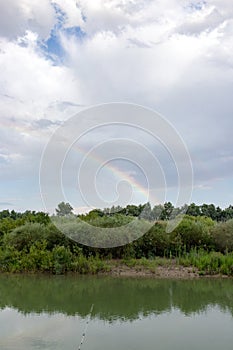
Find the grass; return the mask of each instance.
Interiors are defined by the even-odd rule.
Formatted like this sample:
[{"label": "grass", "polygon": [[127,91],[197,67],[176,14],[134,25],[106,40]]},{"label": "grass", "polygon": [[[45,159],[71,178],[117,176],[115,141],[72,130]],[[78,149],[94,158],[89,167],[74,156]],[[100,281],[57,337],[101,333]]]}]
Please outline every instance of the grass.
[{"label": "grass", "polygon": [[197,270],[200,276],[203,275],[216,275],[220,274],[222,275],[233,276],[233,253],[221,254],[223,253],[212,251],[214,252],[207,252],[203,250],[197,250],[193,249],[190,253],[187,253],[177,258],[167,258],[157,257],[153,259],[145,259],[147,258],[136,259],[132,258],[120,260],[119,264],[124,265],[128,267],[137,271],[141,271],[143,270],[155,273],[157,268],[161,266],[165,268],[178,267],[193,267],[194,272]]},{"label": "grass", "polygon": [[198,269],[200,275],[212,275],[221,274],[231,276],[233,276],[233,253],[223,254],[219,252],[206,252],[203,250],[195,251],[197,250],[193,250],[184,256],[177,258],[177,264],[184,266],[192,266]]}]

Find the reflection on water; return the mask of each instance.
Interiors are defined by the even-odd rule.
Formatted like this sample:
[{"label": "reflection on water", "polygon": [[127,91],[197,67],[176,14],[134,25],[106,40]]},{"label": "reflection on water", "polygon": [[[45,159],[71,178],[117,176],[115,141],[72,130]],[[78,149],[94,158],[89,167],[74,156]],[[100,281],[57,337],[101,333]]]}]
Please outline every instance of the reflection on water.
[{"label": "reflection on water", "polygon": [[77,349],[83,332],[92,303],[94,305],[85,341],[81,350],[94,350],[104,349],[108,350],[123,349],[159,349],[163,350],[187,348],[192,349],[217,349],[232,350],[233,338],[233,280],[208,279],[187,281],[144,279],[136,279],[86,276],[82,277],[66,276],[53,277],[41,276],[12,276],[2,275],[0,279],[0,350],[19,349]]}]

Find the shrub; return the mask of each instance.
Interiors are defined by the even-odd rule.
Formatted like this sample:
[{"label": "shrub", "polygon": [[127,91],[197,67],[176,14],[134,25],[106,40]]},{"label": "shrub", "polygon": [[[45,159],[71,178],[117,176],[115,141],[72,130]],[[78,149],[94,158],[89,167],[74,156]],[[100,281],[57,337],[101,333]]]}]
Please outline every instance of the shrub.
[{"label": "shrub", "polygon": [[174,249],[176,253],[177,251],[188,252],[195,247],[199,249],[203,248],[209,250],[211,249],[213,245],[212,238],[210,233],[211,229],[214,225],[214,222],[210,218],[185,216],[177,228],[172,232],[170,236],[171,242],[171,250],[174,255]]},{"label": "shrub", "polygon": [[56,274],[62,274],[67,271],[70,270],[72,262],[72,254],[69,249],[63,246],[56,246],[52,251],[53,271]]},{"label": "shrub", "polygon": [[46,228],[47,227],[42,224],[36,223],[27,223],[23,225],[16,228],[11,232],[7,235],[5,237],[5,244],[8,245],[12,246],[19,251],[23,250],[29,251],[30,247],[38,240],[42,240],[45,235]]},{"label": "shrub", "polygon": [[230,220],[225,222],[218,223],[215,227],[214,226],[211,232],[213,238],[214,246],[215,250],[222,252],[222,253],[231,252],[233,251],[233,219]]}]

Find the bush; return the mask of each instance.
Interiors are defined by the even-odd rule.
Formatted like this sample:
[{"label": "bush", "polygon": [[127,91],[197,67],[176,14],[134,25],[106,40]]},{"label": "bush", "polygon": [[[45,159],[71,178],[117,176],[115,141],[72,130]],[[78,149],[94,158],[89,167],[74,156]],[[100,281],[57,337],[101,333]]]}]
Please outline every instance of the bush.
[{"label": "bush", "polygon": [[38,223],[27,223],[14,229],[9,233],[5,235],[4,243],[12,246],[16,249],[20,251],[24,249],[28,251],[33,244],[37,242],[46,240],[47,244],[47,249],[51,250],[58,245],[67,247],[71,245],[70,240],[53,225],[52,224],[46,225]]},{"label": "bush", "polygon": [[69,249],[63,246],[56,246],[52,251],[52,256],[53,268],[53,272],[56,274],[62,274],[70,270],[72,262],[72,254]]},{"label": "bush", "polygon": [[42,240],[45,235],[46,228],[47,227],[42,224],[36,223],[27,223],[14,229],[9,234],[5,236],[4,244],[5,242],[5,244],[13,247],[19,251],[24,250],[29,251],[30,247],[37,241]]},{"label": "bush", "polygon": [[222,252],[222,253],[231,252],[233,251],[233,219],[230,220],[226,222],[224,222],[219,223],[212,229],[211,233],[213,238],[214,246],[215,250]]},{"label": "bush", "polygon": [[135,252],[135,257],[138,258],[144,257],[148,258],[152,258],[156,256],[164,256],[164,255],[167,250],[169,246],[169,236],[166,232],[166,223],[162,222],[157,222],[152,226],[148,232],[132,244],[134,248]]},{"label": "bush", "polygon": [[177,228],[171,233],[170,238],[171,246],[171,250],[173,254],[177,255],[177,252],[183,253],[188,252],[193,248],[211,250],[213,245],[211,234],[211,229],[214,225],[212,219],[204,217],[197,217],[185,216]]}]

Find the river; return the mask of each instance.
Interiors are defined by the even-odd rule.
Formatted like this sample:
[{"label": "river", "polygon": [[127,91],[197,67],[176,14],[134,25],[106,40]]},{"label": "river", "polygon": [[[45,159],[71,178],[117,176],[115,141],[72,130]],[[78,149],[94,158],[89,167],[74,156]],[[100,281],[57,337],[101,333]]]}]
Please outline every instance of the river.
[{"label": "river", "polygon": [[83,338],[82,350],[171,350],[179,350],[183,349],[196,350],[232,350],[233,338],[233,279],[166,280],[159,279],[82,276],[50,276],[0,275],[0,350],[32,350],[36,349],[77,350]]}]

